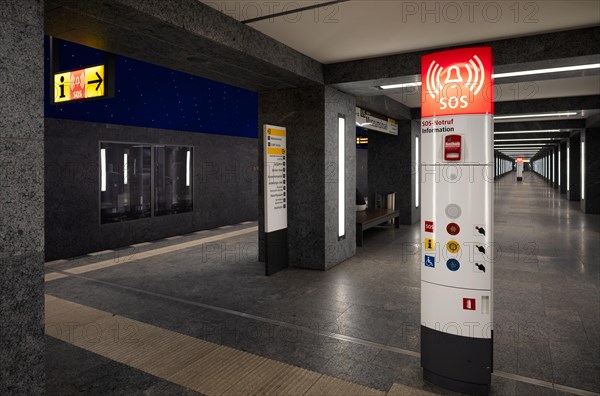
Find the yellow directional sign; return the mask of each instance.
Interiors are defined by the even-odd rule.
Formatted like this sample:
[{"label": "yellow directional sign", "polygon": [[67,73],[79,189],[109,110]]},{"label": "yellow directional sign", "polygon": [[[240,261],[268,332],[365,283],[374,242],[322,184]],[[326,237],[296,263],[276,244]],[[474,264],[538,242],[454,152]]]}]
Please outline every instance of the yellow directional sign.
[{"label": "yellow directional sign", "polygon": [[54,74],[54,93],[53,98],[55,103],[101,97],[105,96],[105,87],[104,64],[96,66]]}]

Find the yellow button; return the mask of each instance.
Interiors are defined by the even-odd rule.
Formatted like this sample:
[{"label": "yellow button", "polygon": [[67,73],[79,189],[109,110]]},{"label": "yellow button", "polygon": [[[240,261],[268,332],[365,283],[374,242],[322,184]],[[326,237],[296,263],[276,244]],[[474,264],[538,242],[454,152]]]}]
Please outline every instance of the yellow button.
[{"label": "yellow button", "polygon": [[446,245],[448,251],[452,253],[456,253],[460,250],[460,246],[458,242],[453,240],[450,240]]}]

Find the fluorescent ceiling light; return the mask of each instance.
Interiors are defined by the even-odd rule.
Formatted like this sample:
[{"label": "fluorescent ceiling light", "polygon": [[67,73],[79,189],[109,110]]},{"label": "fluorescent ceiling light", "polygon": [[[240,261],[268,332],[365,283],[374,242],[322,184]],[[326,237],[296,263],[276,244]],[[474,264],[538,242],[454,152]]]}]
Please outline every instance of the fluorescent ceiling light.
[{"label": "fluorescent ceiling light", "polygon": [[[594,63],[596,64],[591,64],[570,66],[540,69],[509,72],[492,74],[492,78],[497,79],[512,77],[532,75],[557,73],[573,71],[596,69],[600,67],[600,63]],[[411,82],[387,85],[383,85],[378,88],[385,90],[412,87],[417,87],[422,85],[421,80],[416,82]]]},{"label": "fluorescent ceiling light", "polygon": [[534,114],[513,115],[509,116],[494,116],[494,120],[506,119],[521,118],[528,118],[549,117],[556,117],[567,116],[576,115],[579,113],[577,112],[564,112],[560,113],[556,113]]},{"label": "fluorescent ceiling light", "polygon": [[554,68],[540,69],[521,71],[511,72],[492,74],[492,78],[497,79],[502,78],[522,76],[531,75],[556,73],[573,71],[595,69],[600,67],[600,62],[595,64],[591,64],[571,66],[559,67]]},{"label": "fluorescent ceiling light", "polygon": [[494,142],[502,142],[521,141],[543,141],[556,140],[560,140],[560,138],[519,138],[511,139],[513,138],[509,138],[505,139],[494,139]]},{"label": "fluorescent ceiling light", "polygon": [[418,82],[398,83],[400,84],[384,85],[379,87],[379,88],[384,90],[391,89],[404,88],[413,87],[417,87],[422,85],[422,84],[419,80]]},{"label": "fluorescent ceiling light", "polygon": [[522,147],[529,146],[544,147],[545,145],[546,144],[534,143],[513,143],[515,144],[507,143],[503,143],[499,144],[494,144],[494,147],[516,147],[514,146]]},{"label": "fluorescent ceiling light", "polygon": [[559,129],[547,129],[545,130],[533,130],[513,131],[504,131],[494,132],[494,134],[515,134],[536,133],[557,133],[562,131]]}]

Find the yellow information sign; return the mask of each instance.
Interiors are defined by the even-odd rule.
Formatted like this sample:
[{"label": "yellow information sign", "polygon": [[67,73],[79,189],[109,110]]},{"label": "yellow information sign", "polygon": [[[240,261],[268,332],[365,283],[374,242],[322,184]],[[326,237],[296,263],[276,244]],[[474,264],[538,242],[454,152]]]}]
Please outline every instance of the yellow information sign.
[{"label": "yellow information sign", "polygon": [[425,250],[435,250],[435,243],[434,239],[430,238],[425,238],[424,241]]},{"label": "yellow information sign", "polygon": [[105,96],[105,86],[104,65],[93,66],[93,67],[54,74],[54,93],[53,98],[55,103],[101,97]]}]

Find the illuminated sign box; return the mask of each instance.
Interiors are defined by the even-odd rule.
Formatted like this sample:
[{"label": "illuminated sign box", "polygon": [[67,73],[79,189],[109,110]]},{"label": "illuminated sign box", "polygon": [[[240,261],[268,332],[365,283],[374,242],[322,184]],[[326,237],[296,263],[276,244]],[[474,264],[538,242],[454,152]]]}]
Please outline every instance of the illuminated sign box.
[{"label": "illuminated sign box", "polygon": [[53,103],[67,102],[79,100],[105,97],[106,92],[105,69],[105,65],[99,65],[86,68],[64,72],[54,73],[53,94]]},{"label": "illuminated sign box", "polygon": [[421,114],[422,118],[471,114],[493,114],[493,107],[494,89],[492,75],[492,52],[490,47],[476,47],[472,48],[462,48],[429,54],[422,57],[422,93]]}]

